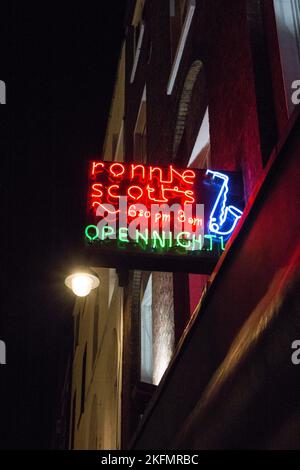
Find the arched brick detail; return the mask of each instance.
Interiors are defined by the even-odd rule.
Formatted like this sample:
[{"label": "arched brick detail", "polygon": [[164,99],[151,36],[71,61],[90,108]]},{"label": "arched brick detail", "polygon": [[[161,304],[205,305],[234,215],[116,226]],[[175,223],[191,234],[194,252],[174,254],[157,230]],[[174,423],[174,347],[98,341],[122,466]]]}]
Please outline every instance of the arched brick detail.
[{"label": "arched brick detail", "polygon": [[184,131],[186,123],[186,119],[188,114],[189,109],[192,95],[194,87],[198,77],[200,71],[203,70],[203,64],[201,60],[196,60],[192,64],[186,77],[184,82],[183,89],[180,99],[178,108],[176,125],[175,130],[172,155],[173,159],[177,158],[176,157],[177,151],[181,141]]}]

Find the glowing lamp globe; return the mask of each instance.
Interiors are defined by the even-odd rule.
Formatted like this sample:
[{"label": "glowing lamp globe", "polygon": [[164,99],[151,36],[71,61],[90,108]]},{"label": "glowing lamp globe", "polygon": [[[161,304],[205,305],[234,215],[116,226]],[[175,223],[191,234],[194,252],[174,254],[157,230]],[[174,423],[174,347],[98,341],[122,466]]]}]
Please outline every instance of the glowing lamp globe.
[{"label": "glowing lamp globe", "polygon": [[99,278],[95,275],[90,273],[84,272],[77,272],[70,275],[65,279],[65,283],[67,287],[71,289],[76,296],[83,297],[88,296],[92,289],[98,288],[100,283]]}]

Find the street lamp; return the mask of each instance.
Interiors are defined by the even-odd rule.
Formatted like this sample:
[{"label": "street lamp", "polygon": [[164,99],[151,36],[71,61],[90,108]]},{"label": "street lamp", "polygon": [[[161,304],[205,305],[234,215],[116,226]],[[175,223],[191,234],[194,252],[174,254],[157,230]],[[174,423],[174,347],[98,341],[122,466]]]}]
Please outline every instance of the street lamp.
[{"label": "street lamp", "polygon": [[72,290],[75,295],[80,297],[84,297],[88,295],[91,291],[99,286],[100,282],[98,276],[93,273],[89,270],[84,269],[74,273],[68,276],[65,280],[65,285]]}]

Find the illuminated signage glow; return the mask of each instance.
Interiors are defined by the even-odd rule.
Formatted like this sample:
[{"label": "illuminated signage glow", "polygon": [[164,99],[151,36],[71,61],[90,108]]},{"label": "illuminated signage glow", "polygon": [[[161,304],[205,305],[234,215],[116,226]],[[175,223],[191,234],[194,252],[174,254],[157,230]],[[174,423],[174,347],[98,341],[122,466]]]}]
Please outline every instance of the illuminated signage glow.
[{"label": "illuminated signage glow", "polygon": [[225,248],[226,242],[232,233],[242,215],[243,201],[240,177],[237,173],[192,169],[180,169],[172,165],[166,167],[133,163],[128,164],[117,162],[91,161],[89,166],[88,215],[85,230],[85,238],[88,246],[103,248],[101,252],[115,250],[128,253],[157,255],[165,257],[170,256],[184,258],[182,255],[202,258],[210,253],[219,256]]},{"label": "illuminated signage glow", "polygon": [[[221,186],[220,190],[215,203],[209,217],[209,231],[218,235],[225,236],[230,236],[242,215],[242,211],[234,206],[232,205],[226,205],[229,188],[228,184],[229,182],[229,177],[222,173],[215,171],[207,170],[205,175],[212,175],[212,179],[218,178],[223,182]],[[231,220],[228,225],[228,220],[232,219]]]},{"label": "illuminated signage glow", "polygon": [[172,232],[159,231],[153,231],[151,238],[148,230],[141,232],[136,229],[134,238],[129,238],[129,230],[123,226],[116,233],[113,228],[109,226],[104,226],[101,230],[95,225],[88,225],[85,229],[85,237],[91,242],[97,240],[103,241],[107,240],[116,239],[119,244],[126,243],[135,242],[140,248],[145,249],[149,246],[152,248],[159,248],[166,249],[175,248],[194,251],[212,251],[215,243],[219,244],[222,251],[225,251],[225,242],[223,236],[207,235],[200,235],[192,234],[189,232],[180,232],[174,236]]}]

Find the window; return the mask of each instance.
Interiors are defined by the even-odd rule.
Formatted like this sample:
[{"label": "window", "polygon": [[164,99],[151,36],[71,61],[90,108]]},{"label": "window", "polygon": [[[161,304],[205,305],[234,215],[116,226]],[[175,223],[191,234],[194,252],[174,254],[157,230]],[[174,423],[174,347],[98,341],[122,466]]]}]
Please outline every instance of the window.
[{"label": "window", "polygon": [[153,361],[152,344],[153,340],[152,329],[152,273],[149,278],[142,298],[141,305],[141,381],[148,383],[153,383]]},{"label": "window", "polygon": [[147,136],[146,113],[146,86],[144,89],[142,98],[139,110],[135,128],[134,133],[134,159],[139,162],[146,163],[147,159]]},{"label": "window", "polygon": [[81,416],[84,412],[85,400],[85,396],[86,376],[86,372],[87,352],[87,346],[86,344],[83,356],[82,365],[82,372],[81,391],[81,397],[80,408],[80,412]]},{"label": "window", "polygon": [[142,20],[136,28],[135,26],[134,33],[134,54],[133,65],[130,79],[130,83],[133,83],[134,81],[135,76],[139,60],[142,44],[144,34],[145,26],[143,21]]},{"label": "window", "polygon": [[209,118],[208,107],[207,107],[203,120],[200,126],[198,134],[196,140],[188,165],[189,167],[198,168],[208,168],[210,165],[210,139],[209,122]]},{"label": "window", "polygon": [[300,7],[299,0],[274,0],[274,5],[280,52],[283,76],[285,90],[286,102],[289,115],[293,112],[295,105],[292,101],[292,86],[293,82],[300,79]]},{"label": "window", "polygon": [[136,55],[139,45],[139,40],[141,36],[141,33],[143,33],[144,23],[142,19],[141,19],[137,26],[134,29],[134,54]]},{"label": "window", "polygon": [[172,63],[174,60],[178,44],[183,26],[187,8],[187,0],[170,0],[170,34],[171,56]]},{"label": "window", "polygon": [[171,57],[172,67],[167,88],[167,94],[171,96],[173,89],[186,42],[191,25],[196,5],[196,0],[170,0],[170,33]]},{"label": "window", "polygon": [[140,376],[142,382],[154,385],[158,385],[171,360],[174,350],[174,335],[175,331],[174,324],[174,304],[173,273],[156,272],[150,273],[144,272],[143,276],[141,292],[140,323],[140,341],[141,363]]}]

